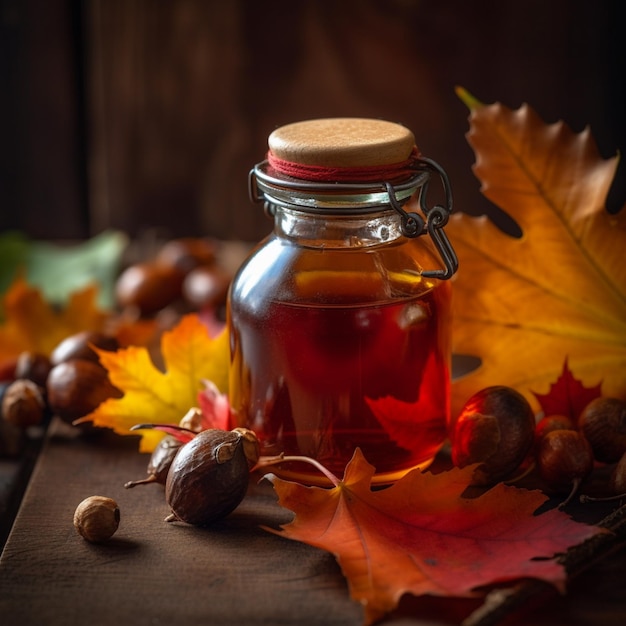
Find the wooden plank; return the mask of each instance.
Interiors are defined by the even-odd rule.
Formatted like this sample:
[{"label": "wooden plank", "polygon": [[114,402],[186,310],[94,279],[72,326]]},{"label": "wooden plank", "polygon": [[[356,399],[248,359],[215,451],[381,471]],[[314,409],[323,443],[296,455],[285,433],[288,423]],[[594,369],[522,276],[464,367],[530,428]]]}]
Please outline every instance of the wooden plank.
[{"label": "wooden plank", "polygon": [[[138,454],[136,439],[118,437],[108,432],[96,437],[78,436],[78,431],[58,421],[54,421],[0,562],[0,623],[9,625],[32,626],[133,624],[137,626],[172,623],[181,626],[283,624],[359,626],[362,622],[361,608],[349,599],[347,586],[331,554],[267,533],[261,525],[276,527],[290,520],[290,513],[277,505],[272,487],[267,483],[252,485],[248,497],[230,517],[207,529],[163,522],[168,512],[161,485],[151,485],[128,490],[122,484],[145,474],[147,456]],[[626,573],[625,551],[617,552],[573,582],[568,596],[551,596],[548,602],[507,620],[506,624],[616,625],[626,623],[626,600],[622,589]],[[72,519],[76,504],[89,495],[107,495],[117,500],[121,510],[121,528],[107,544],[88,544],[73,530]],[[457,625],[477,605],[476,601],[433,598],[405,598],[399,611],[384,622],[389,626]]]},{"label": "wooden plank", "polygon": [[[277,525],[288,520],[290,515],[276,506],[271,485],[255,486],[246,501],[228,520],[207,529],[163,522],[168,512],[161,485],[151,485],[128,490],[122,486],[127,480],[144,476],[147,457],[138,453],[136,440],[106,437],[86,440],[56,421],[0,561],[0,612],[3,624],[50,625],[133,623],[138,624],[262,624],[266,623],[359,624],[360,609],[348,600],[345,584],[331,555],[280,538],[260,529],[261,524]],[[72,524],[74,508],[88,495],[107,495],[117,500],[122,514],[119,531],[107,544],[89,544],[76,533]]]}]

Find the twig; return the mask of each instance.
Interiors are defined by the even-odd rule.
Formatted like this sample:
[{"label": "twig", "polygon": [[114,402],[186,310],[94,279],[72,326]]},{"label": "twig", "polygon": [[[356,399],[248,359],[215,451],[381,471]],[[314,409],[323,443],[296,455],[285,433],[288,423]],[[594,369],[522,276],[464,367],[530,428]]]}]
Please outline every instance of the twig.
[{"label": "twig", "polygon": [[[626,539],[626,505],[622,505],[596,525],[612,532],[598,534],[578,545],[571,548],[558,559],[565,569],[569,578],[576,576],[589,567],[593,563],[604,556]],[[472,613],[462,622],[461,626],[493,626],[514,610],[526,603],[529,599],[535,598],[553,588],[550,584],[543,581],[533,579],[522,582],[510,588],[492,590],[486,597],[482,605]]]}]

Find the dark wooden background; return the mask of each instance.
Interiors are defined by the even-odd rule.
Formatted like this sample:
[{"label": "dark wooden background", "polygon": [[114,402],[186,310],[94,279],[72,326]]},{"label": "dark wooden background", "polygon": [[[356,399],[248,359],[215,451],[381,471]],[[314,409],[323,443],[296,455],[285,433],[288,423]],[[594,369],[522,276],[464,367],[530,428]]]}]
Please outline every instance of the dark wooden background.
[{"label": "dark wooden background", "polygon": [[[475,214],[490,210],[471,171],[473,155],[465,139],[468,112],[453,91],[460,84],[485,103],[500,101],[513,108],[528,101],[548,123],[562,118],[577,132],[589,124],[605,158],[626,149],[625,58],[619,0],[432,1],[418,0],[265,1],[225,0],[0,0],[0,231],[16,228],[35,238],[68,239],[85,237],[113,227],[139,237],[150,231],[164,237],[198,234],[255,241],[271,227],[259,208],[251,206],[247,197],[247,170],[264,156],[267,136],[277,125],[311,117],[343,115],[379,117],[403,123],[413,130],[423,152],[441,163],[452,177],[456,208]],[[613,208],[623,205],[625,194],[624,175],[620,173],[609,200]]]}]

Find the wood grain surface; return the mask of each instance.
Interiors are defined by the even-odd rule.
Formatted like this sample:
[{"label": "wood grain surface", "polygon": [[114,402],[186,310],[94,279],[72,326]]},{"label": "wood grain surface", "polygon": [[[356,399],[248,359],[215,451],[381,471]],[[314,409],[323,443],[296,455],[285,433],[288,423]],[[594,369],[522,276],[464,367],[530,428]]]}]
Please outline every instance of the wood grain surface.
[{"label": "wood grain surface", "polygon": [[[362,609],[350,600],[347,585],[332,555],[266,532],[261,526],[277,527],[290,520],[291,514],[278,506],[270,483],[254,484],[241,506],[225,520],[207,529],[163,521],[168,512],[161,485],[148,485],[125,490],[124,482],[144,476],[148,457],[137,452],[137,440],[106,433],[95,436],[79,435],[76,429],[54,420],[0,561],[0,624],[25,626],[122,625],[287,625],[359,626],[362,622]],[[616,625],[626,623],[626,558],[623,550],[617,551],[574,580],[566,597],[552,593],[502,622],[508,624]],[[383,622],[388,626],[427,626],[460,624],[481,602],[432,598],[404,598],[398,611]],[[119,530],[109,542],[99,545],[89,544],[78,535],[72,525],[73,510],[84,497],[101,494],[116,499],[122,512]]]}]

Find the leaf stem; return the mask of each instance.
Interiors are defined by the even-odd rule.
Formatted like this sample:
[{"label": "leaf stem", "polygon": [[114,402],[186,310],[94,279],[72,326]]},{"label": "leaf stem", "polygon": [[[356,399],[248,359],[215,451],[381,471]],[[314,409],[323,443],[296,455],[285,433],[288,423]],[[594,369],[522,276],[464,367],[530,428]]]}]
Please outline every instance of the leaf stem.
[{"label": "leaf stem", "polygon": [[266,467],[288,462],[302,462],[310,464],[320,471],[336,488],[342,483],[339,479],[322,464],[318,461],[310,457],[295,455],[279,455],[274,457],[260,457],[257,463],[250,471],[262,470]]},{"label": "leaf stem", "polygon": [[471,94],[464,88],[460,86],[455,86],[455,93],[461,100],[471,111],[483,107],[483,103],[476,98]]},{"label": "leaf stem", "polygon": [[579,500],[581,503],[602,502],[618,501],[626,498],[626,493],[616,494],[616,495],[601,497],[594,497],[584,494],[579,496]]},{"label": "leaf stem", "polygon": [[187,428],[178,425],[163,423],[165,424],[155,423],[143,423],[141,424],[136,424],[129,428],[130,431],[141,430],[146,429],[165,430],[165,429],[188,433],[195,435],[197,435],[197,432]]}]

